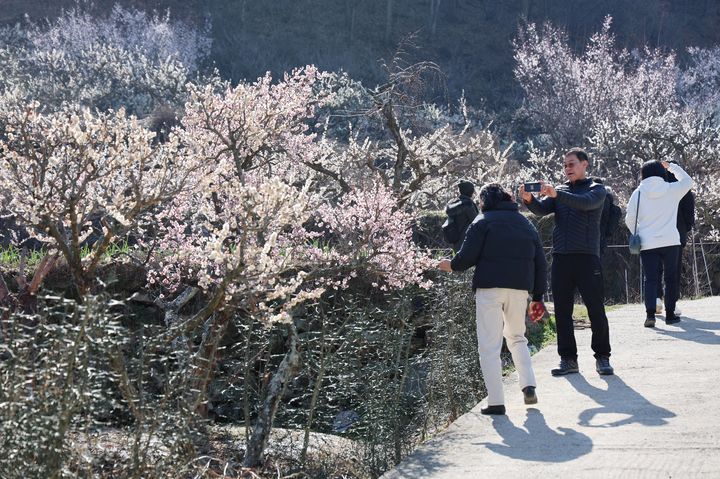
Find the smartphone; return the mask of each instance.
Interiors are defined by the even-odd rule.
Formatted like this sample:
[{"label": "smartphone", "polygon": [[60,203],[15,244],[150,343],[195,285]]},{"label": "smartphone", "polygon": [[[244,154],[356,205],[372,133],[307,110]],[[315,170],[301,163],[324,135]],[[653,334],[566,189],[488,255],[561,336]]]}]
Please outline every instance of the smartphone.
[{"label": "smartphone", "polygon": [[524,188],[525,192],[540,192],[541,190],[541,183],[539,182],[528,182],[524,183]]}]

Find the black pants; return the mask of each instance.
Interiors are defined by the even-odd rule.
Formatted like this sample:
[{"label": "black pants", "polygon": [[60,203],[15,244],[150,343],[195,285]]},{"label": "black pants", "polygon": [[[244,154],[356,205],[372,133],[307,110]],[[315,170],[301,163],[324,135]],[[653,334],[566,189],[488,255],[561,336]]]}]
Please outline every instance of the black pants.
[{"label": "black pants", "polygon": [[678,257],[680,250],[680,245],[651,249],[642,251],[641,255],[643,270],[645,278],[644,284],[645,292],[645,305],[648,315],[655,314],[658,285],[660,280],[659,273],[661,263],[664,268],[665,292],[664,302],[667,316],[674,314],[675,306],[678,296],[679,275],[678,274]]},{"label": "black pants", "polygon": [[561,357],[577,359],[577,346],[575,340],[572,315],[573,311],[575,290],[579,290],[581,296],[587,308],[591,324],[592,336],[591,345],[595,357],[610,356],[609,328],[604,306],[604,294],[603,277],[599,257],[588,254],[554,254],[551,275],[551,279],[556,319],[558,352]]},{"label": "black pants", "polygon": [[[677,268],[676,281],[677,279],[677,296],[679,300],[681,293],[681,289],[680,284],[682,275],[683,257],[683,251],[684,245],[681,244],[678,255]],[[662,261],[659,264],[658,276],[657,289],[657,298],[664,299],[664,293],[663,280],[662,282],[664,268]]]}]

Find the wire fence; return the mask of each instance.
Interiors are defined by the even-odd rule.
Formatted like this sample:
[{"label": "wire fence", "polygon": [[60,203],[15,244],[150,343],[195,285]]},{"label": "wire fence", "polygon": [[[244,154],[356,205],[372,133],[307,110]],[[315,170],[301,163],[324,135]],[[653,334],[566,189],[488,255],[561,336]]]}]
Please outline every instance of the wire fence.
[{"label": "wire fence", "polygon": [[[682,250],[679,297],[698,297],[718,294],[718,280],[720,280],[720,242],[708,242],[692,239]],[[609,245],[602,259],[605,279],[606,300],[615,303],[626,302],[624,303],[642,302],[644,295],[644,289],[642,269],[642,260],[640,256],[630,254],[627,244]]]},{"label": "wire fence", "polygon": [[[644,297],[644,285],[642,269],[642,260],[640,256],[630,254],[627,244],[614,244],[607,246],[601,257],[603,269],[606,303],[613,304],[642,302]],[[718,282],[720,278],[720,242],[688,241],[687,246],[682,249],[682,262],[679,293],[681,298],[699,297],[718,294]],[[552,263],[552,247],[545,247],[548,264]],[[548,289],[545,296],[546,300],[552,300],[552,292],[548,283]]]},{"label": "wire fence", "polygon": [[[694,233],[689,236],[687,245],[682,250],[682,262],[679,294],[681,298],[696,298],[720,293],[720,242],[705,242]],[[601,263],[603,268],[605,301],[609,304],[638,303],[643,301],[644,291],[641,256],[630,254],[627,244],[609,244],[601,255]],[[550,286],[550,266],[552,262],[552,246],[544,246],[548,267],[548,286],[545,296],[545,301],[552,301],[552,292]],[[433,248],[433,250],[442,254],[452,254],[448,248]]]}]

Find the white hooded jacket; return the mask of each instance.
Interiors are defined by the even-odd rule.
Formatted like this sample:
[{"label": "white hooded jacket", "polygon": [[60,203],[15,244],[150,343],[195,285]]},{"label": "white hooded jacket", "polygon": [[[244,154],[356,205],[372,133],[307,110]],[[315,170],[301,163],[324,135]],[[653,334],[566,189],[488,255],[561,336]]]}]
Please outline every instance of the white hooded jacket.
[{"label": "white hooded jacket", "polygon": [[[693,181],[690,177],[680,166],[671,163],[667,169],[674,174],[678,181],[671,183],[667,182],[662,178],[655,176],[644,179],[632,194],[628,203],[625,221],[631,233],[635,233],[636,214],[637,216],[637,232],[641,239],[641,251],[676,245],[680,245],[680,237],[677,228],[677,217],[679,200],[693,187]],[[638,197],[640,202],[638,211]]]}]

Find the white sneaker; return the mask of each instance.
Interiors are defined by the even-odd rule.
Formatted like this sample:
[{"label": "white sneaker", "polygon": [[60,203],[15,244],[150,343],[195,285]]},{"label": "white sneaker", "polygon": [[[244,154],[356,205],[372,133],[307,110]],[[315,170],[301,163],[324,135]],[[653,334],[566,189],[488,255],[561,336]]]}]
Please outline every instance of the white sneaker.
[{"label": "white sneaker", "polygon": [[[656,308],[655,313],[658,314],[662,314],[663,312],[663,300],[659,298],[657,298],[656,301]],[[677,310],[676,313],[677,315]]]},{"label": "white sneaker", "polygon": [[675,311],[675,315],[677,316],[681,316],[682,314],[681,310],[676,306]]}]

